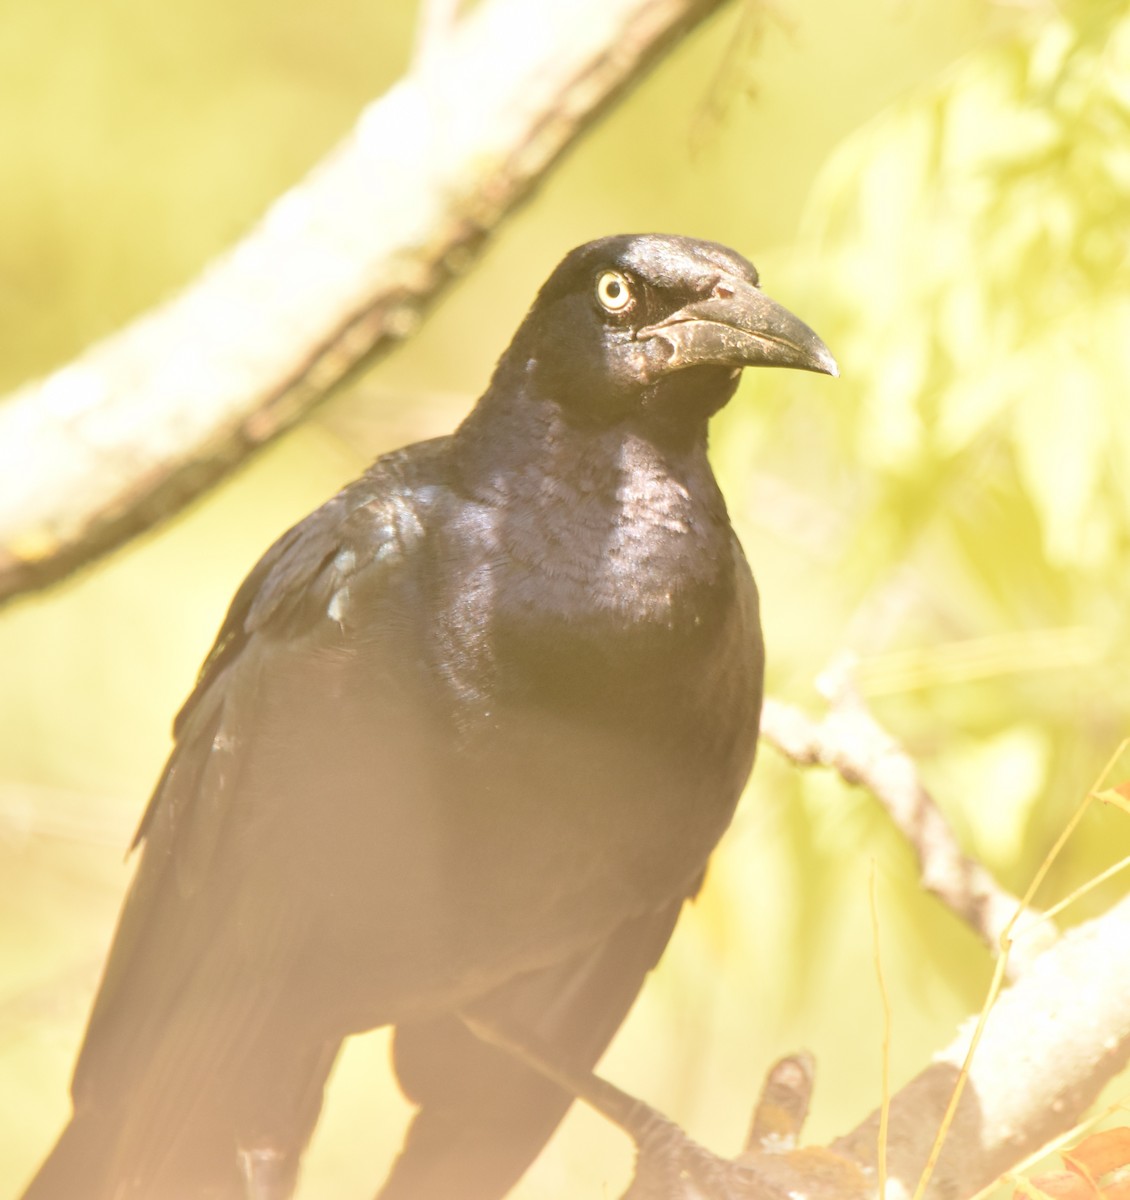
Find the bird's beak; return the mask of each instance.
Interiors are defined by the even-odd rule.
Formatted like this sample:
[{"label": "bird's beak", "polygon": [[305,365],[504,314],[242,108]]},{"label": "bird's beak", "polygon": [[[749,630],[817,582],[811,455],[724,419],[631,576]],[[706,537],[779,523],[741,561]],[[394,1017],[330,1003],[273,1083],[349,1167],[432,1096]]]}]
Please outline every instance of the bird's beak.
[{"label": "bird's beak", "polygon": [[661,322],[638,330],[637,340],[656,339],[655,352],[665,357],[652,365],[663,373],[701,365],[741,368],[747,366],[774,366],[807,370],[838,376],[838,366],[827,348],[813,330],[755,286],[743,280],[723,278],[710,298],[689,304]]}]

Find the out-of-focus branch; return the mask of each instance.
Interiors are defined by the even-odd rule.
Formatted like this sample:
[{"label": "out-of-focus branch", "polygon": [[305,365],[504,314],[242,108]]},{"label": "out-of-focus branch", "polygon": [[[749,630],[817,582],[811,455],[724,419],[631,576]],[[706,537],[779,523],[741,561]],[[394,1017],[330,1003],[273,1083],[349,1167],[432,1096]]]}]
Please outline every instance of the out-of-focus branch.
[{"label": "out-of-focus branch", "polygon": [[[952,1126],[924,1198],[931,1200],[970,1196],[1074,1126],[1105,1085],[1130,1062],[1130,954],[1130,901],[1129,897],[1103,916],[1067,933],[1035,961],[1023,977],[1003,993],[988,1018]],[[861,1200],[877,1197],[877,1111],[831,1146],[793,1148],[798,1118],[803,1120],[810,1080],[793,1070],[796,1080],[785,1100],[796,1112],[767,1111],[765,1094],[759,1104],[753,1128],[785,1130],[785,1138],[758,1136],[737,1159],[716,1158],[655,1113],[641,1131],[630,1121],[621,1121],[641,1149],[637,1175],[624,1200],[778,1200],[803,1195],[815,1200]],[[888,1195],[912,1196],[931,1151],[959,1075],[975,1022],[971,1019],[953,1043],[891,1099],[887,1148]],[[780,1089],[769,1101],[780,1107]],[[635,1116],[637,1111],[621,1102],[620,1108]]]},{"label": "out-of-focus branch", "polygon": [[[826,766],[838,772],[849,783],[864,787],[879,800],[917,855],[923,885],[972,928],[994,952],[999,951],[1000,936],[1020,907],[1020,901],[997,883],[983,866],[964,855],[947,821],[920,779],[915,763],[897,741],[875,720],[851,685],[847,667],[836,666],[822,677],[821,687],[832,703],[828,714],[816,721],[795,707],[769,697],[762,713],[761,738],[798,766]],[[1009,960],[1010,974],[1015,975],[1056,937],[1050,924],[1045,924],[1014,948]]]},{"label": "out-of-focus branch", "polygon": [[184,506],[256,448],[292,423],[363,360],[410,334],[442,286],[468,266],[485,236],[533,187],[563,151],[670,47],[725,0],[483,0],[441,38],[432,40],[410,74],[363,112],[354,130],[305,180],[278,200],[255,229],[177,297],[145,315],[45,379],[27,385],[0,403],[0,600],[52,583]]},{"label": "out-of-focus branch", "polygon": [[[948,1134],[925,1193],[925,1200],[944,1200],[971,1195],[1075,1125],[1104,1088],[1130,1061],[1130,896],[1102,917],[1050,940],[1046,923],[1020,922],[1013,951],[1027,966],[1022,976],[1000,995],[986,1020]],[[597,1077],[560,1078],[560,1083],[626,1130],[638,1148],[637,1170],[624,1200],[779,1200],[802,1195],[814,1200],[866,1200],[877,1197],[878,1111],[829,1146],[795,1148],[812,1086],[811,1065],[804,1057],[777,1063],[759,1102],[746,1150],[734,1158],[721,1157],[692,1140],[673,1121]],[[866,710],[850,685],[850,664],[844,662],[823,676],[822,689],[831,701],[831,713],[819,722],[775,700],[766,701],[761,734],[798,765],[826,765],[877,795],[916,850],[926,885],[993,945],[1019,905],[975,863],[963,856],[909,756]],[[959,1079],[977,1023],[971,1017],[952,1043],[890,1100],[886,1145],[887,1194],[912,1195],[931,1155]]]},{"label": "out-of-focus branch", "polygon": [[[998,1176],[1076,1124],[1101,1091],[1130,1061],[1130,953],[1130,896],[1102,916],[1064,934],[1052,948],[1037,957],[1021,979],[1003,992],[989,1017],[975,1056],[953,1127],[928,1196],[968,1196],[993,1182]],[[969,1044],[974,1023],[971,1019],[953,1043],[892,1098],[888,1152],[891,1175],[912,1189],[926,1159]],[[831,1149],[866,1164],[874,1164],[878,1116],[874,1114]]]}]

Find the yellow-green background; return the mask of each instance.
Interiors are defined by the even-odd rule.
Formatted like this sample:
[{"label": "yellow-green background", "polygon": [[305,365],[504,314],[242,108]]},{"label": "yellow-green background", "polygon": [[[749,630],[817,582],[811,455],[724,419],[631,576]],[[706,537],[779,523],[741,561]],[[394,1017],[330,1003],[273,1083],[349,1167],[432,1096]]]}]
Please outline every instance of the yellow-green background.
[{"label": "yellow-green background", "polygon": [[[816,327],[841,360],[840,381],[772,372],[748,379],[714,429],[715,462],[762,589],[772,692],[818,709],[812,679],[839,648],[854,649],[874,711],[911,749],[968,849],[1019,890],[1130,722],[1125,650],[1130,591],[1130,26],[1123,3],[996,4],[973,0],[776,0],[756,40],[733,6],[687,42],[570,156],[411,342],[180,519],[67,585],[0,612],[0,1197],[14,1196],[65,1116],[68,1072],[129,870],[121,855],[169,745],[167,728],[239,580],[267,544],[382,449],[451,427],[472,401],[542,278],[572,244],[609,232],[661,229],[726,241],[757,261],[767,289]],[[155,5],[136,0],[5,0],[0,18],[0,390],[51,369],[188,280],[344,133],[360,108],[407,67],[413,6],[372,0],[194,0]],[[819,773],[796,774],[766,749],[706,888],[605,1062],[606,1072],[720,1150],[735,1150],[764,1070],[777,1054],[807,1046],[820,1064],[810,1136],[821,1141],[855,1124],[878,1098],[881,1025],[866,896],[875,861],[885,966],[893,1004],[893,1082],[905,1081],[981,1000],[990,960],[971,934],[918,890],[913,860],[871,798]],[[397,1143],[405,1111],[386,1076],[384,1039],[358,1039],[340,1066],[304,1178],[304,1198],[369,1196]],[[630,1161],[621,1135],[579,1110],[519,1188],[522,1199],[617,1195]],[[1127,817],[1096,810],[1050,879],[1050,899],[1130,850]],[[1072,920],[1099,911],[1125,884],[1114,882],[1074,909]]]}]

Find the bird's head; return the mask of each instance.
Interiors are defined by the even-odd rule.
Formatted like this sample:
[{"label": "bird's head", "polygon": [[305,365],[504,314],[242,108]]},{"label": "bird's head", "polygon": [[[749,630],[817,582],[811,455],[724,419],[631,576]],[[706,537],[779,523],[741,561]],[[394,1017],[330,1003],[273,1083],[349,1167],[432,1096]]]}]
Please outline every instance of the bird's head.
[{"label": "bird's head", "polygon": [[637,412],[663,424],[699,425],[732,396],[743,366],[789,367],[835,375],[838,369],[828,349],[811,329],[760,290],[757,270],[744,258],[720,244],[669,235],[648,234],[605,237],[571,251],[544,284],[499,368],[523,371],[536,394],[552,398],[566,414],[587,423],[617,422]]}]

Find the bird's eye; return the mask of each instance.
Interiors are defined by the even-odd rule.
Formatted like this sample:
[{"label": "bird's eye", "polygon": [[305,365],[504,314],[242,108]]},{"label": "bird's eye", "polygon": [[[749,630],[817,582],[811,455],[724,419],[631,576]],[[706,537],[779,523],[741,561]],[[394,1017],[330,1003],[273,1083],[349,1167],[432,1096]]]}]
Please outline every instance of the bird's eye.
[{"label": "bird's eye", "polygon": [[633,300],[630,283],[626,276],[619,271],[608,270],[601,273],[597,279],[595,291],[597,299],[603,308],[610,312],[623,312]]}]

